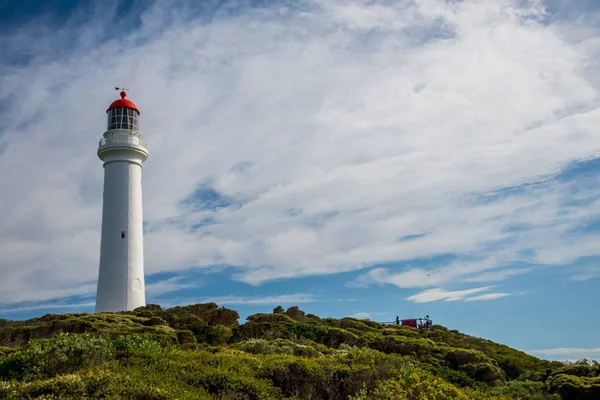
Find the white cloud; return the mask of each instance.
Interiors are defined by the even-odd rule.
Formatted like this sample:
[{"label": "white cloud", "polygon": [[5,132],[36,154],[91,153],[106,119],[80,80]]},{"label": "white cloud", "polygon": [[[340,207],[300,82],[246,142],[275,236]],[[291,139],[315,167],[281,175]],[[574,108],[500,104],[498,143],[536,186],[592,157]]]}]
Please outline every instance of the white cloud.
[{"label": "white cloud", "polygon": [[470,282],[488,282],[501,281],[509,278],[527,273],[531,271],[531,269],[525,268],[520,269],[504,269],[499,271],[495,271],[485,272],[466,278],[465,277],[465,281]]},{"label": "white cloud", "polygon": [[184,277],[174,277],[168,279],[147,284],[145,287],[147,296],[156,296],[162,294],[190,288],[201,286],[201,282],[199,282],[197,278],[192,281]]},{"label": "white cloud", "polygon": [[481,301],[497,299],[509,296],[511,295],[508,293],[503,293],[499,292],[497,293],[491,293],[470,297],[469,297],[464,300],[468,302],[477,301]]},{"label": "white cloud", "polygon": [[24,306],[0,309],[0,313],[13,313],[17,312],[37,310],[50,309],[59,309],[82,308],[87,308],[95,306],[95,302],[85,302],[87,303],[67,304],[51,304],[53,303],[35,305],[31,306]]},{"label": "white cloud", "polygon": [[535,350],[530,350],[526,352],[534,355],[553,356],[576,356],[585,357],[596,356],[600,355],[600,348],[553,348],[555,349]]},{"label": "white cloud", "polygon": [[[427,287],[465,278],[477,281],[504,279],[507,262],[559,264],[600,253],[600,238],[593,234],[570,235],[569,230],[599,214],[600,201],[569,205],[574,189],[569,183],[548,181],[487,203],[477,196],[548,177],[570,162],[591,157],[600,137],[595,74],[585,67],[600,56],[600,44],[578,38],[567,24],[543,24],[535,22],[545,14],[537,1],[524,11],[517,0],[450,2],[431,0],[393,4],[335,1],[309,3],[300,11],[263,7],[227,16],[216,8],[210,22],[199,23],[192,12],[160,2],[142,12],[137,31],[119,34],[115,41],[104,37],[114,20],[94,12],[86,25],[66,24],[49,35],[44,25],[28,24],[8,38],[12,51],[28,48],[32,57],[15,68],[5,56],[0,97],[3,108],[0,136],[0,303],[43,300],[93,292],[97,273],[103,168],[93,149],[103,130],[106,106],[114,99],[106,90],[124,82],[141,110],[141,126],[151,153],[144,169],[144,212],[149,231],[146,237],[146,266],[149,273],[219,265],[239,265],[236,278],[255,285],[273,279],[354,270],[386,262],[456,253],[460,260],[425,277],[425,268],[389,274],[400,287]],[[219,193],[241,200],[244,206],[209,212],[181,206],[199,184],[209,181]],[[219,223],[196,227],[209,215]],[[442,290],[421,297],[449,296]],[[594,191],[577,192],[590,199]]]},{"label": "white cloud", "polygon": [[583,266],[579,268],[575,268],[571,279],[575,281],[583,281],[587,280],[600,278],[600,266],[597,264],[589,264]]},{"label": "white cloud", "polygon": [[486,287],[482,287],[464,290],[448,291],[441,288],[428,289],[417,294],[407,297],[408,300],[418,303],[432,302],[437,301],[457,301],[461,300],[470,302],[475,301],[481,301],[497,299],[512,295],[509,293],[495,292],[471,296],[481,292],[489,291],[494,286],[488,286]]},{"label": "white cloud", "polygon": [[359,312],[355,313],[347,316],[351,318],[362,319],[368,319],[372,317],[372,313],[368,312]]},{"label": "white cloud", "polygon": [[344,303],[347,302],[356,302],[360,300],[356,298],[339,298],[335,300],[338,302]]},{"label": "white cloud", "polygon": [[[236,295],[197,298],[175,299],[162,300],[158,298],[154,300],[164,307],[169,307],[180,305],[214,302],[220,305],[231,305],[235,304],[252,305],[280,305],[291,306],[306,303],[314,302],[316,298],[311,294],[298,293],[292,294],[266,296],[234,296]],[[59,309],[88,308],[95,305],[94,301],[93,302],[70,304],[58,303],[49,303],[12,307],[0,309],[0,313],[12,313],[26,311],[49,309]],[[171,279],[154,284],[148,285],[147,290],[148,294],[155,296],[184,288],[188,288],[197,285],[188,285],[184,286],[171,283],[174,281]]]},{"label": "white cloud", "polygon": [[453,262],[440,266],[432,267],[428,269],[407,267],[402,272],[392,273],[389,268],[373,268],[365,274],[361,275],[353,282],[349,282],[348,286],[367,286],[371,284],[391,284],[401,288],[420,288],[431,287],[449,283],[464,282],[491,282],[500,281],[529,272],[531,268],[502,268],[502,261],[509,261],[501,256],[497,255],[474,261]]},{"label": "white cloud", "polygon": [[426,290],[415,295],[407,297],[407,301],[408,300],[418,303],[432,302],[441,300],[446,301],[455,301],[468,299],[468,296],[474,294],[489,290],[492,287],[482,287],[478,288],[464,290],[452,291],[447,291],[443,289],[439,288],[432,289]]},{"label": "white cloud", "polygon": [[373,314],[370,312],[359,312],[352,314],[347,316],[347,317],[359,319],[368,319],[372,318]]},{"label": "white cloud", "polygon": [[280,305],[291,306],[303,303],[310,303],[315,301],[313,295],[309,294],[297,293],[298,294],[293,294],[266,296],[236,296],[232,295],[228,296],[222,296],[188,299],[181,299],[161,301],[160,304],[168,306],[179,304],[189,304],[215,302],[216,304],[221,305],[241,304],[246,305]]}]

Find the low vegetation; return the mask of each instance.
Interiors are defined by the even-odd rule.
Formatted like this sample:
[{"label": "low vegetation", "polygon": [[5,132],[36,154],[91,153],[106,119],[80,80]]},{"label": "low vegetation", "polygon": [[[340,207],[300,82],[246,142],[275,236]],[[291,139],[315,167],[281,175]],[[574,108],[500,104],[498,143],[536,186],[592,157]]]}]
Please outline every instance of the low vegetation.
[{"label": "low vegetation", "polygon": [[347,399],[352,400],[407,399],[462,399],[466,400],[551,399],[587,400],[600,398],[600,367],[596,365],[566,365],[542,360],[502,345],[461,334],[437,325],[428,330],[386,325],[366,320],[321,318],[303,312],[295,306],[286,310],[278,306],[271,314],[254,314],[240,325],[238,312],[209,303],[163,309],[157,305],[149,305],[130,312],[95,314],[48,315],[27,321],[0,320],[0,399],[224,399]]}]

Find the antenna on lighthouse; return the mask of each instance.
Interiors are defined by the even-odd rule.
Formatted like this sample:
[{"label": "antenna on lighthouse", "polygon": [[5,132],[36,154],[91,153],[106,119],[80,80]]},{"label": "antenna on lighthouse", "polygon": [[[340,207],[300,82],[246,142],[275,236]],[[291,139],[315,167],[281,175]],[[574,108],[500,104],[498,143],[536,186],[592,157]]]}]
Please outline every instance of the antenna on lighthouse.
[{"label": "antenna on lighthouse", "polygon": [[130,89],[124,88],[115,87],[115,90],[119,91],[119,90],[123,91],[127,91]]}]

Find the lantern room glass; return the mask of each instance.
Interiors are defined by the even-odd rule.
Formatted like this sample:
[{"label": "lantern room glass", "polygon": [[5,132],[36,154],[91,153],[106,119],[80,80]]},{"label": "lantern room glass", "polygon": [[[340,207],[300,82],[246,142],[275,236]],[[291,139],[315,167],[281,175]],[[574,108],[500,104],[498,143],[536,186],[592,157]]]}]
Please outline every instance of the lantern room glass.
[{"label": "lantern room glass", "polygon": [[139,125],[138,115],[136,111],[132,109],[124,107],[120,107],[109,110],[108,115],[108,130],[127,130],[138,131]]}]

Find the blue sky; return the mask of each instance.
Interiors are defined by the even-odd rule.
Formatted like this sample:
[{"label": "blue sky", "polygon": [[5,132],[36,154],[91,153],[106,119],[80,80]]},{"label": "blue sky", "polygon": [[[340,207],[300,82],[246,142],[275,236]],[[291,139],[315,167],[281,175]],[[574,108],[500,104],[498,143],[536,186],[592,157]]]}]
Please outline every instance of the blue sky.
[{"label": "blue sky", "polygon": [[594,299],[600,283],[600,144],[598,8],[593,2],[499,0],[489,1],[226,1],[138,1],[79,2],[54,0],[43,3],[25,1],[0,3],[0,182],[0,318],[25,319],[51,312],[93,311],[100,242],[102,167],[94,151],[104,129],[106,106],[117,97],[113,87],[125,85],[141,111],[141,128],[151,153],[144,167],[145,251],[148,301],[168,306],[210,301],[238,310],[242,317],[281,305],[328,317],[355,316],[380,321],[431,315],[436,323],[552,359],[600,358],[600,323]]}]

